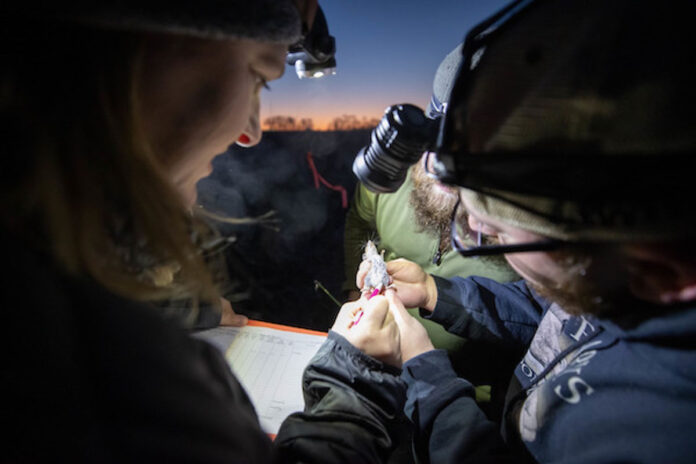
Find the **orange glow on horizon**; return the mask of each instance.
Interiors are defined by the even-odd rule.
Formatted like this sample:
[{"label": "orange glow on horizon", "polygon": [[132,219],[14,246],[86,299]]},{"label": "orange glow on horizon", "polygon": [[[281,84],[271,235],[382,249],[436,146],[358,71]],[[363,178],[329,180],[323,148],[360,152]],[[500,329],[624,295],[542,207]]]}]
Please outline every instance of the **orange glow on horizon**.
[{"label": "orange glow on horizon", "polygon": [[[348,114],[328,116],[323,116],[305,117],[293,115],[282,115],[276,114],[262,117],[262,130],[267,131],[283,131],[306,130],[307,125],[306,120],[311,121],[311,130],[318,131],[323,131],[336,130],[337,124],[341,131],[343,126],[348,128],[344,130],[369,128],[373,128],[378,122],[381,117],[381,114],[374,116]],[[292,122],[287,120],[288,116],[292,118]]]}]

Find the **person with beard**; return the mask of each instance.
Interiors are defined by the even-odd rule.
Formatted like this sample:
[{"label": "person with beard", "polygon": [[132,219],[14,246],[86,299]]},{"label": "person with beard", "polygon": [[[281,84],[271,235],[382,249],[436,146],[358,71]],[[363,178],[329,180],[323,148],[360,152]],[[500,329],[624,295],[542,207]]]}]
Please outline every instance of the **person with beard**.
[{"label": "person with beard", "polygon": [[[562,462],[567,463],[692,462],[696,451],[692,425],[696,410],[696,218],[689,208],[696,199],[692,188],[696,94],[694,90],[696,48],[690,39],[696,8],[692,2],[592,1],[536,1],[515,1],[466,35],[463,66],[456,80],[445,121],[441,127],[433,174],[458,189],[460,204],[469,217],[455,219],[451,236],[457,249],[466,256],[502,254],[525,280],[504,284],[480,277],[446,279],[426,273],[417,264],[401,259],[386,263],[395,287],[386,293],[399,329],[404,379],[408,386],[406,412],[415,424],[416,449],[422,462]],[[456,376],[445,354],[434,347],[422,325],[403,308],[418,306],[426,317],[467,338],[495,340],[527,349],[511,377],[501,430],[479,411],[470,382]],[[496,238],[499,244],[472,248],[462,241],[468,230]],[[364,262],[356,278],[359,286],[369,264]]]},{"label": "person with beard", "polygon": [[[366,240],[377,238],[379,250],[385,250],[384,256],[385,260],[404,258],[417,263],[427,272],[444,277],[477,275],[488,277],[501,282],[515,281],[520,277],[499,257],[472,259],[462,257],[450,247],[450,225],[452,214],[457,203],[457,190],[443,185],[426,173],[425,163],[428,157],[425,153],[421,160],[410,169],[403,185],[393,194],[378,194],[371,192],[363,185],[359,183],[346,219],[344,240],[345,272],[344,294],[351,302],[360,298],[360,292],[356,289],[354,276],[362,259],[362,253]],[[461,57],[461,45],[457,45],[443,60],[438,67],[433,84],[433,94],[427,112],[429,117],[434,118],[443,114],[443,103],[447,101]],[[471,366],[471,357],[477,356],[468,352],[465,339],[447,332],[442,326],[420,317],[416,307],[408,311],[423,324],[435,346],[447,350],[458,367]],[[480,382],[489,383],[490,376],[481,373]],[[479,390],[482,399],[487,396],[487,388]],[[490,371],[497,371],[489,362]]]}]

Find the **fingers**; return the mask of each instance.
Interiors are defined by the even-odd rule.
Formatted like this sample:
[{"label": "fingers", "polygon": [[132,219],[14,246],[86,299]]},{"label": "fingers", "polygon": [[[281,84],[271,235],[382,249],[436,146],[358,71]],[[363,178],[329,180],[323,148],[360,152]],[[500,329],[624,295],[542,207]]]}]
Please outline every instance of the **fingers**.
[{"label": "fingers", "polygon": [[408,266],[413,264],[412,262],[402,258],[399,258],[394,260],[386,262],[386,266],[387,272],[391,275],[397,273],[401,270],[407,268]]},{"label": "fingers", "polygon": [[387,270],[389,274],[400,280],[405,280],[414,282],[422,278],[425,273],[421,266],[411,261],[401,258],[386,262]]},{"label": "fingers", "polygon": [[399,340],[400,344],[401,362],[405,362],[418,355],[434,349],[433,345],[424,326],[407,312],[402,302],[393,290],[388,290],[386,296],[389,302],[389,309],[394,318],[395,322],[400,334]]},{"label": "fingers", "polygon": [[389,304],[385,296],[381,295],[377,295],[368,301],[364,296],[360,299],[354,302],[344,304],[337,317],[332,329],[340,333],[349,329],[351,330],[359,326],[363,330],[368,331],[375,330],[379,330],[393,320],[393,316],[389,314]]},{"label": "fingers", "polygon": [[230,316],[224,321],[221,321],[221,325],[236,327],[242,327],[248,324],[248,320],[247,316],[239,314],[234,314]]},{"label": "fingers", "polygon": [[331,329],[339,333],[344,334],[349,329],[356,314],[360,309],[361,303],[359,299],[358,301],[350,302],[343,305],[340,310],[338,314]]},{"label": "fingers", "polygon": [[229,301],[223,298],[220,298],[221,308],[222,312],[221,314],[220,325],[238,327],[245,326],[248,322],[247,316],[235,313]]},{"label": "fingers", "polygon": [[388,321],[386,319],[389,313],[389,304],[386,298],[381,295],[377,295],[365,303],[364,308],[364,313],[360,323],[371,329],[376,328],[378,329],[385,325]]},{"label": "fingers", "polygon": [[347,317],[356,314],[347,324],[343,322],[334,324],[333,330],[344,336],[348,342],[370,356],[397,367],[401,365],[400,340],[400,332],[393,315],[389,312],[389,303],[385,295],[378,295],[368,300],[364,297],[353,303],[345,304],[338,316]]},{"label": "fingers", "polygon": [[356,277],[356,284],[357,288],[362,289],[364,285],[364,280],[371,266],[370,261],[362,261],[357,272]]},{"label": "fingers", "polygon": [[400,326],[409,318],[411,317],[409,313],[406,310],[402,302],[393,289],[387,289],[385,296],[387,300],[388,304],[388,308],[396,323]]}]

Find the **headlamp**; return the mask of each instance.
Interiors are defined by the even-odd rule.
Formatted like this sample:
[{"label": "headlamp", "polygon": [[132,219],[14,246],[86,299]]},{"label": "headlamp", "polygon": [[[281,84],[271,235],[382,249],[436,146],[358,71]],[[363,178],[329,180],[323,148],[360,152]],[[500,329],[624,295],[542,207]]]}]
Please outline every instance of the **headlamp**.
[{"label": "headlamp", "polygon": [[[548,0],[517,0],[473,28],[466,36],[462,50],[462,58],[449,99],[441,110],[445,115],[434,120],[427,118],[419,108],[406,104],[391,106],[372,133],[370,145],[362,149],[355,158],[353,170],[360,181],[370,190],[380,193],[396,191],[404,181],[408,168],[418,160],[425,151],[434,151],[432,174],[445,184],[459,186],[516,204],[520,197],[552,199],[560,205],[564,202],[593,206],[614,203],[622,205],[647,204],[657,198],[678,199],[688,195],[689,178],[692,174],[693,154],[689,147],[683,148],[679,146],[638,150],[631,148],[607,152],[600,138],[577,139],[560,137],[539,140],[513,148],[472,152],[469,137],[472,131],[470,125],[480,128],[479,120],[472,119],[472,114],[488,116],[501,108],[483,109],[479,100],[478,113],[472,113],[473,104],[471,97],[480,81],[491,77],[478,78],[491,66],[493,56],[516,57],[523,53],[524,59],[529,60],[529,75],[518,77],[530,80],[534,70],[541,69],[538,76],[544,76],[542,64],[559,66],[562,61],[553,54],[557,48],[549,47],[541,64],[535,62],[531,49],[517,50],[521,43],[506,35],[519,24],[542,6],[555,4]],[[516,91],[515,82],[510,82],[503,92],[508,96],[489,100],[501,105],[516,103],[527,87],[521,87],[519,95],[511,93]],[[526,43],[532,42],[538,29],[523,30],[532,37]],[[500,80],[496,84],[506,85],[506,81]]]},{"label": "headlamp", "polygon": [[319,78],[336,73],[335,46],[335,38],[329,34],[328,27],[325,17],[320,7],[317,7],[316,15],[311,30],[303,37],[301,41],[290,46],[286,60],[287,64],[294,65],[298,78]]}]

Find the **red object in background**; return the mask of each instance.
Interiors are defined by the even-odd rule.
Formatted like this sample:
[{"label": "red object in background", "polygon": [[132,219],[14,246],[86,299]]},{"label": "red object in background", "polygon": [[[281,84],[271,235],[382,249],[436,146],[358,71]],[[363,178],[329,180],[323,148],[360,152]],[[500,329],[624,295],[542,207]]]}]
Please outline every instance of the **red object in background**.
[{"label": "red object in background", "polygon": [[339,185],[335,185],[331,184],[322,177],[317,170],[311,152],[307,152],[307,161],[312,172],[316,189],[320,189],[320,183],[332,190],[341,192],[342,206],[345,210],[348,206],[347,192],[345,188]]}]

